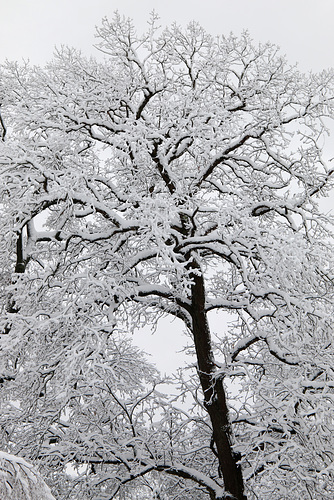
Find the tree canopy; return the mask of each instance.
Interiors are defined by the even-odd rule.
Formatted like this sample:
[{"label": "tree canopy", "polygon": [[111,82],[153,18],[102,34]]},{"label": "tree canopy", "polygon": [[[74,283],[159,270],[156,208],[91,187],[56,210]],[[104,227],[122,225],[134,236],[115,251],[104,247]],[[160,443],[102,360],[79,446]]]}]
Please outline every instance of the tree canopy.
[{"label": "tree canopy", "polygon": [[[184,29],[174,25],[161,31],[154,15],[145,34],[139,36],[131,22],[117,15],[110,23],[106,18],[98,30],[97,45],[104,59],[88,59],[74,49],[61,48],[44,68],[8,63],[1,67],[1,140],[0,148],[1,244],[1,446],[37,462],[57,498],[238,499],[332,499],[334,492],[333,469],[333,260],[330,217],[320,207],[333,185],[333,168],[323,149],[333,115],[333,71],[305,75],[289,65],[273,44],[256,45],[248,35],[212,37],[194,22]],[[184,327],[195,363],[178,371],[172,381],[174,396],[163,394],[158,385],[164,380],[131,341],[130,333],[140,326],[156,325],[162,316],[174,317]],[[222,331],[212,331],[212,316],[218,311]]]}]

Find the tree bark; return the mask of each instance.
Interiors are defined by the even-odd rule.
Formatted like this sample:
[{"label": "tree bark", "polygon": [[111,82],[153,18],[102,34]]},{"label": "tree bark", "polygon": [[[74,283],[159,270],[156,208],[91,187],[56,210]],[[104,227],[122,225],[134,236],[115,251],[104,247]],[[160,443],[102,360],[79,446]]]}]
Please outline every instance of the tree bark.
[{"label": "tree bark", "polygon": [[204,403],[212,424],[213,432],[213,440],[215,444],[219,463],[224,482],[225,489],[235,500],[248,500],[244,493],[244,485],[241,468],[237,463],[240,457],[232,450],[233,438],[232,431],[224,386],[222,377],[217,376],[216,369],[212,347],[212,343],[209,325],[205,308],[205,288],[203,275],[201,274],[199,266],[195,262],[193,276],[191,316],[192,314],[192,330],[197,358],[199,379],[204,393]]}]

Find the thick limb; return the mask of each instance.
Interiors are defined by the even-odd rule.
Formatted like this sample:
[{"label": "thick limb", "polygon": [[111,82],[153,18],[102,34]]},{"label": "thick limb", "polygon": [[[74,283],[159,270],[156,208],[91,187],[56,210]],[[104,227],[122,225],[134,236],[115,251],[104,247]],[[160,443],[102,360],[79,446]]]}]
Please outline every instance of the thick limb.
[{"label": "thick limb", "polygon": [[213,439],[216,447],[219,463],[223,478],[226,491],[232,495],[237,500],[246,500],[244,493],[244,484],[240,465],[237,463],[240,457],[233,451],[232,444],[233,444],[231,423],[230,422],[225,390],[222,378],[216,376],[216,365],[215,365],[209,325],[205,308],[205,290],[203,277],[197,268],[193,275],[192,298],[192,306],[191,310],[192,320],[192,329],[196,351],[199,376],[204,395],[204,403],[211,420],[213,431]]}]

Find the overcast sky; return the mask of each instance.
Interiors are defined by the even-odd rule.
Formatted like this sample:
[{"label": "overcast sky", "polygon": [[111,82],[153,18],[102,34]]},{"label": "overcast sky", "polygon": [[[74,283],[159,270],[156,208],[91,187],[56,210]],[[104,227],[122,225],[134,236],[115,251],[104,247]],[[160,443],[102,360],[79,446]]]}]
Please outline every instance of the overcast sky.
[{"label": "overcast sky", "polygon": [[170,0],[163,2],[154,0],[0,0],[0,60],[8,59],[15,60],[29,59],[32,63],[41,64],[52,57],[54,46],[63,44],[80,48],[86,53],[93,53],[93,48],[95,26],[99,25],[104,16],[111,18],[115,10],[133,18],[139,30],[143,29],[150,12],[154,9],[160,16],[162,25],[175,21],[183,25],[192,20],[199,21],[211,34],[228,33],[232,30],[236,35],[246,28],[255,40],[272,42],[279,45],[291,63],[298,61],[302,70],[312,70],[316,71],[333,66],[334,31],[333,27],[334,11],[334,0]]},{"label": "overcast sky", "polygon": [[[303,71],[319,71],[334,66],[334,31],[333,27],[334,13],[334,0],[170,0],[163,2],[154,0],[0,0],[0,61],[29,59],[32,63],[42,65],[53,56],[54,46],[67,45],[79,48],[86,54],[93,54],[95,26],[99,26],[104,15],[111,18],[115,10],[127,16],[132,17],[139,31],[143,30],[150,13],[153,9],[159,14],[162,26],[174,22],[185,25],[192,20],[200,22],[207,31],[213,34],[227,34],[231,31],[238,35],[247,28],[254,40],[263,42],[270,41],[280,46],[290,63],[298,62]],[[182,357],[175,356],[175,351],[181,349],[185,339],[171,334],[177,324],[164,323],[164,334],[152,337],[148,335],[142,338],[141,347],[154,353],[154,360],[162,370],[172,371]]]}]

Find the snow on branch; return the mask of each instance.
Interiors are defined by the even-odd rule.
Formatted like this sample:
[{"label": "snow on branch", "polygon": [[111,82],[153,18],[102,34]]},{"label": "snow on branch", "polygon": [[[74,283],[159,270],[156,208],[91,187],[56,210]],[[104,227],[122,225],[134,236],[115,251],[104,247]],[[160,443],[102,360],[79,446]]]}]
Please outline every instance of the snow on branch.
[{"label": "snow on branch", "polygon": [[10,500],[15,498],[17,500],[55,500],[50,489],[46,484],[38,472],[34,468],[33,466],[20,457],[4,452],[0,452],[0,496],[2,500]]}]

